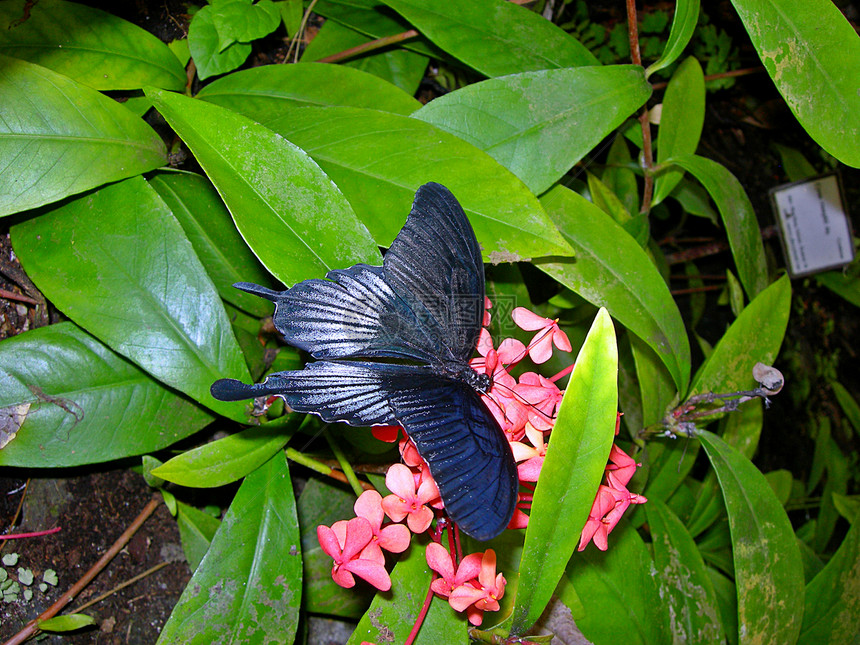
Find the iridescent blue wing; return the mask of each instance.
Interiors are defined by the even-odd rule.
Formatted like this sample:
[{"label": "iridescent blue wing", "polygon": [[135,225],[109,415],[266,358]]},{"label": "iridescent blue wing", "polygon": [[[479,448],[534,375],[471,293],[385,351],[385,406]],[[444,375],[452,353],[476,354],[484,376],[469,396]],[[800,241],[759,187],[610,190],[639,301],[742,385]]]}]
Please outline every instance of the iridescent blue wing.
[{"label": "iridescent blue wing", "polygon": [[512,516],[517,499],[518,481],[516,468],[508,441],[475,390],[464,383],[436,376],[429,367],[352,361],[320,361],[306,365],[305,370],[274,373],[262,384],[248,385],[229,379],[217,381],[212,388],[213,395],[222,400],[238,400],[257,396],[280,395],[295,411],[316,413],[327,422],[341,421],[354,425],[401,424],[428,465],[437,484],[448,513],[464,532],[479,540],[491,539],[504,530]]}]

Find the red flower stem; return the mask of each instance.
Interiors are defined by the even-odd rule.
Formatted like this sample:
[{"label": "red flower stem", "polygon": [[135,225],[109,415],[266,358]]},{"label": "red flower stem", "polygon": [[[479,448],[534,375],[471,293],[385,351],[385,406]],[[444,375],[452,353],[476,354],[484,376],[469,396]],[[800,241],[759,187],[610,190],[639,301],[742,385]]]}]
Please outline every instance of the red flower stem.
[{"label": "red flower stem", "polygon": [[454,529],[454,539],[456,550],[456,556],[458,564],[462,560],[463,556],[462,547],[460,539],[459,527],[455,523],[451,522]]},{"label": "red flower stem", "polygon": [[[432,588],[428,585],[428,588],[421,611],[418,616],[407,638],[404,643],[404,645],[412,645],[422,625],[430,606],[433,596]],[[436,573],[434,572],[431,579],[431,584],[437,577]]]},{"label": "red flower stem", "polygon": [[575,365],[571,363],[571,365],[565,368],[558,373],[554,376],[547,379],[552,382],[555,382],[560,379],[569,374],[573,371]]},{"label": "red flower stem", "polygon": [[19,539],[29,538],[36,537],[53,534],[59,532],[61,529],[61,527],[56,527],[52,529],[34,532],[3,535],[0,535],[0,540]]}]

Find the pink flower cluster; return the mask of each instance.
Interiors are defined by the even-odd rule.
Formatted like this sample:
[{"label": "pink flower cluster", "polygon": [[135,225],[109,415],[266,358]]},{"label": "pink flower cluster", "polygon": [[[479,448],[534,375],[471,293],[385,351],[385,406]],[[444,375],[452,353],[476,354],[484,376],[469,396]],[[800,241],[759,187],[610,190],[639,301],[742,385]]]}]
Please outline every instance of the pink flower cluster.
[{"label": "pink flower cluster", "polygon": [[[513,338],[504,339],[496,350],[489,333],[490,313],[486,312],[477,349],[480,356],[469,362],[474,370],[491,376],[492,386],[484,400],[509,440],[521,483],[526,491],[519,494],[518,506],[508,528],[525,528],[529,516],[522,510],[530,507],[534,482],[538,480],[548,446],[548,439],[564,394],[555,383],[571,371],[572,366],[549,378],[534,372],[525,372],[517,379],[510,375],[510,369],[528,356],[536,364],[545,363],[552,355],[553,347],[564,352],[571,352],[570,342],[555,320],[542,317],[523,308],[516,308],[512,313],[513,320],[521,329],[537,332],[528,346]],[[390,466],[386,478],[386,485],[392,494],[384,498],[374,491],[365,491],[355,504],[356,518],[317,528],[319,541],[324,551],[334,559],[332,577],[339,585],[350,588],[355,584],[353,573],[381,590],[388,590],[392,584],[384,565],[383,549],[397,553],[406,549],[412,533],[419,534],[428,530],[444,508],[435,483],[424,461],[407,437],[398,442],[403,463]],[[431,584],[432,591],[445,598],[456,611],[465,611],[472,625],[480,625],[484,611],[497,611],[506,586],[503,575],[495,572],[496,558],[493,549],[465,556],[457,563],[450,551],[441,545],[442,522],[430,532],[432,540],[426,551],[427,565],[441,576]],[[601,485],[580,542],[580,551],[591,539],[602,550],[606,550],[608,534],[631,503],[643,503],[645,498],[627,492],[626,486],[635,471],[636,462],[614,445],[606,471],[606,485]],[[397,441],[401,427],[373,427],[375,437],[390,442]],[[385,514],[394,522],[382,526]]]}]

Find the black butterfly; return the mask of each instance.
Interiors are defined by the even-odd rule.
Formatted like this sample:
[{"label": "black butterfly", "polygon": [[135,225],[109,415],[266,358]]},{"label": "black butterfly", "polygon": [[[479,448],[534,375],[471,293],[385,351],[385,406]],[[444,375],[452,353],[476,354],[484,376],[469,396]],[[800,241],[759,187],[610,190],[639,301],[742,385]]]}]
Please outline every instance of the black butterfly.
[{"label": "black butterfly", "polygon": [[408,219],[384,256],[383,267],[358,264],[347,269],[330,271],[325,279],[304,280],[286,291],[276,292],[251,283],[239,283],[233,286],[276,302],[274,324],[290,344],[311,354],[316,360],[302,370],[273,373],[263,384],[247,385],[232,379],[218,380],[211,388],[212,395],[219,400],[236,400],[267,395],[281,395],[294,411],[317,413],[326,422],[342,421],[356,426],[401,424],[428,465],[438,487],[447,512],[465,533],[481,541],[497,536],[511,520],[517,499],[518,481],[516,466],[507,439],[479,395],[490,390],[490,378],[473,370],[467,363],[476,347],[484,311],[484,275],[480,248],[465,213],[450,191],[440,184],[428,183],[418,189]]}]

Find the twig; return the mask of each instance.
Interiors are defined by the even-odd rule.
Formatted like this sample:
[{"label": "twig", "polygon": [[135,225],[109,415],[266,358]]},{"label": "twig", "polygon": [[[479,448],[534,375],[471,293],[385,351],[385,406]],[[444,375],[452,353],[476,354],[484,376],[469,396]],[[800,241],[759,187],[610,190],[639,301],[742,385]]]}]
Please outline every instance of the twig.
[{"label": "twig", "polygon": [[413,29],[407,31],[373,40],[337,53],[318,59],[319,63],[333,63],[370,51],[378,49],[419,36],[419,32]]},{"label": "twig", "polygon": [[[646,103],[642,108],[639,119],[643,137],[642,156],[640,161],[644,174],[644,181],[642,201],[640,213],[645,214],[650,212],[653,190],[653,178],[651,171],[653,164],[653,157],[649,116],[649,111]],[[632,64],[641,66],[642,62],[639,44],[637,14],[635,0],[626,0],[627,10],[628,35]]]},{"label": "twig", "polygon": [[167,566],[170,562],[162,562],[118,585],[117,586],[92,600],[74,609],[71,613],[78,613],[91,606],[144,578]]},{"label": "twig", "polygon": [[14,534],[0,535],[0,540],[23,539],[43,536],[56,533],[60,531],[62,527],[56,527],[51,529],[40,531]]},{"label": "twig", "polygon": [[64,594],[45,611],[41,615],[27,623],[25,627],[15,635],[4,643],[4,645],[19,645],[37,632],[39,621],[45,620],[56,615],[97,576],[127,543],[145,521],[156,509],[161,502],[161,497],[158,495],[153,497],[143,510],[103,556]]},{"label": "twig", "polygon": [[39,304],[36,300],[24,295],[15,293],[4,289],[0,289],[0,298],[5,298],[5,299],[18,301],[33,305],[37,305]]}]

